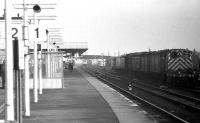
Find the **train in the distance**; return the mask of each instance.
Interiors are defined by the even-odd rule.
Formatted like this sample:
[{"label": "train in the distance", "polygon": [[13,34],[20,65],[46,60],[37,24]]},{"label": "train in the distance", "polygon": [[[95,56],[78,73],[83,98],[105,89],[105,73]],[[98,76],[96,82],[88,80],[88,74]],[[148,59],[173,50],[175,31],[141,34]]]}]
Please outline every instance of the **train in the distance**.
[{"label": "train in the distance", "polygon": [[165,49],[167,50],[154,51],[144,52],[140,52],[132,53],[116,57],[112,57],[106,60],[106,66],[111,67],[115,70],[126,73],[127,74],[133,76],[139,77],[144,79],[151,80],[160,84],[176,86],[195,87],[200,84],[200,60],[198,55],[194,52],[187,49]]}]

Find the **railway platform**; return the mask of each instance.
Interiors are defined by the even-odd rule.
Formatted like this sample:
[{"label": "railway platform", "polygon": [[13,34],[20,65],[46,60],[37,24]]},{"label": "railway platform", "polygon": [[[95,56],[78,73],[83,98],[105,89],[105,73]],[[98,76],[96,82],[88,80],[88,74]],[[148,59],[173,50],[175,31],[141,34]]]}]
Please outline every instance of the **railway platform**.
[{"label": "railway platform", "polygon": [[23,117],[23,123],[135,123],[156,123],[157,121],[151,117],[136,104],[126,98],[125,97],[106,85],[100,82],[100,81],[77,68],[72,72],[72,73],[66,70],[64,72],[64,84],[65,88],[61,89],[48,89],[44,90],[42,95],[40,95],[38,103],[34,103],[32,98],[31,101],[31,117]]}]

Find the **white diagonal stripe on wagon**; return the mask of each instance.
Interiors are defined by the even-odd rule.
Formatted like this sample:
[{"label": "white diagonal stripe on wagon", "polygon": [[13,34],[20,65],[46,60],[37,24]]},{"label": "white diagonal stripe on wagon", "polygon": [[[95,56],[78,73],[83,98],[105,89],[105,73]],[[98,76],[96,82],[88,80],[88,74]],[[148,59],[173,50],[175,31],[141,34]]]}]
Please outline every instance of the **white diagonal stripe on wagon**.
[{"label": "white diagonal stripe on wagon", "polygon": [[176,70],[174,69],[180,65],[182,65],[187,68],[186,66],[182,64],[183,63],[179,61],[173,64],[175,65],[170,68],[172,70]]},{"label": "white diagonal stripe on wagon", "polygon": [[180,63],[184,64],[184,66],[186,66],[190,68],[191,65],[188,63],[187,62],[185,59],[181,58],[179,59],[183,61],[181,62],[180,60]]},{"label": "white diagonal stripe on wagon", "polygon": [[169,69],[174,70],[174,68],[175,68],[180,64],[176,62],[177,63],[173,63],[175,64]]},{"label": "white diagonal stripe on wagon", "polygon": [[179,69],[185,70],[184,69],[180,64],[179,66],[178,66],[173,70],[176,71]]},{"label": "white diagonal stripe on wagon", "polygon": [[187,60],[183,60],[185,61],[182,61],[182,65],[183,63],[186,67],[187,65],[187,68],[192,68],[192,64],[189,64],[192,62],[188,63]]},{"label": "white diagonal stripe on wagon", "polygon": [[171,59],[167,61],[169,62],[168,63],[174,62],[175,59]]},{"label": "white diagonal stripe on wagon", "polygon": [[[172,70],[175,70],[176,67],[182,65],[182,68],[183,66],[186,70],[187,69],[187,65],[186,67],[182,62],[178,61],[175,66],[172,67]],[[184,70],[184,69],[183,68],[183,70]]]},{"label": "white diagonal stripe on wagon", "polygon": [[169,65],[170,65],[177,61],[179,59],[173,59],[169,61],[168,64]]},{"label": "white diagonal stripe on wagon", "polygon": [[170,68],[172,67],[177,63],[178,59],[174,60],[174,62],[172,62],[169,64],[168,65],[168,69],[172,69]]},{"label": "white diagonal stripe on wagon", "polygon": [[189,67],[184,64],[182,63],[184,62],[179,62],[181,61],[178,62],[170,69],[176,71],[177,69],[182,68],[182,70],[190,68],[191,67]]},{"label": "white diagonal stripe on wagon", "polygon": [[177,58],[174,62],[169,64],[169,62],[168,65],[169,65],[168,68],[169,69],[174,68],[174,65],[177,64],[181,64],[186,68],[191,68],[192,66],[192,64],[190,64],[191,62],[188,63],[185,59],[181,58]]},{"label": "white diagonal stripe on wagon", "polygon": [[189,65],[190,64],[191,67],[193,67],[193,65],[192,60],[188,59],[186,59],[186,61]]},{"label": "white diagonal stripe on wagon", "polygon": [[175,71],[179,69],[180,69],[184,70],[188,68],[181,63],[179,64],[177,65],[179,66],[174,67],[173,70]]},{"label": "white diagonal stripe on wagon", "polygon": [[190,64],[187,62],[183,62],[183,64],[185,64],[188,68],[192,68],[194,66]]}]

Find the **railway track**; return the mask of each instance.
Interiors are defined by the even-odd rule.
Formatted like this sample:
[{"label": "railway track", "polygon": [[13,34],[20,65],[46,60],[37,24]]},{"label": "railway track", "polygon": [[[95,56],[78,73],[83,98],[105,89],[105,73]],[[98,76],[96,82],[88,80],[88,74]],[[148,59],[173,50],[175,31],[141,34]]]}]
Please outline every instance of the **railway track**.
[{"label": "railway track", "polygon": [[176,89],[182,91],[183,90],[189,92],[193,94],[195,94],[199,95],[200,98],[200,88],[192,89],[182,88],[178,88]]},{"label": "railway track", "polygon": [[156,87],[148,85],[138,82],[139,83],[136,83],[135,87],[138,85],[142,85],[140,86],[145,87],[149,89],[150,88],[156,91],[162,92],[175,97],[178,98],[179,98],[183,100],[184,98],[184,101],[188,101],[188,102],[192,103],[195,108],[199,108],[197,109],[200,110],[200,99],[195,97],[193,97],[186,95],[175,92],[177,91],[172,91],[164,89],[163,89]]},{"label": "railway track", "polygon": [[[191,94],[184,94],[187,90],[182,91],[178,91],[166,88],[165,89],[163,88],[158,87],[154,86],[149,85],[151,84],[146,84],[146,83],[140,80],[136,79],[135,78],[136,82],[135,80],[135,84],[134,86],[140,85],[148,88],[154,89],[154,90],[169,94],[173,96],[175,96],[181,98],[186,100],[184,101],[189,101],[194,103],[195,107],[196,106],[200,105],[200,97],[198,96],[193,96],[195,95],[199,95],[198,91],[196,94],[195,92],[197,91],[193,91],[192,95],[193,93],[192,97]],[[131,81],[131,78],[129,78],[117,75],[112,73],[108,71],[101,71],[103,70],[98,71],[98,69],[94,69],[92,70],[96,70],[98,72],[102,72],[100,73],[105,74],[111,78],[116,79],[114,80],[125,81]],[[93,68],[89,68],[91,69]]]},{"label": "railway track", "polygon": [[[111,81],[118,81],[120,82],[128,80],[129,79],[124,80],[124,78],[113,74],[108,74],[110,73],[105,71],[103,72],[100,70],[93,68],[87,68],[87,72],[107,83],[117,89],[126,94],[126,95],[130,95],[136,97],[142,101],[152,106],[168,115],[174,119],[180,122],[185,122],[183,123],[192,122],[198,122],[200,121],[198,118],[196,119],[191,118],[182,114],[179,112],[169,109],[165,108],[165,106],[159,104],[152,103],[152,101],[148,101],[142,97],[135,94],[131,91],[128,91],[127,86],[128,85],[122,86]],[[200,112],[200,100],[196,98],[192,97],[191,97],[177,93],[171,92],[167,90],[148,86],[143,84],[139,82],[137,82],[133,85],[134,87],[132,88],[134,88],[141,91],[141,90],[146,92],[147,93],[156,96],[160,96],[158,97],[163,98],[169,102],[181,108],[184,108],[181,110],[186,110],[193,113],[195,112],[195,114]]]},{"label": "railway track", "polygon": [[[173,90],[168,88],[166,89],[150,85],[151,84],[147,84],[143,81],[136,79],[135,79],[136,81],[134,82],[138,84],[136,85],[140,84],[139,85],[145,86],[152,89],[164,92],[178,97],[186,99],[192,102],[195,102],[196,104],[200,104],[200,96],[198,91],[194,91],[193,92],[191,88],[190,91],[188,88],[187,90],[185,89],[177,91],[179,90]],[[100,72],[103,74],[105,74],[111,78],[116,79],[114,80],[125,81],[131,81],[131,78],[130,77],[126,77],[118,75],[118,74],[113,72],[100,70],[97,68],[98,69],[94,68],[89,68],[95,71]],[[189,94],[185,94],[186,92],[190,92],[192,91],[192,95],[191,93]],[[196,96],[197,95],[199,96]]]}]

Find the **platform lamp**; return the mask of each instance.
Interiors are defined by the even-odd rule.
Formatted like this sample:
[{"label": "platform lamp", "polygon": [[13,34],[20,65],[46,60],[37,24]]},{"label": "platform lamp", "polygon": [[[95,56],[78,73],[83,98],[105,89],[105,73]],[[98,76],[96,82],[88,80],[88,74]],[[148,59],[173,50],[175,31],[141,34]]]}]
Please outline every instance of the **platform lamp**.
[{"label": "platform lamp", "polygon": [[41,11],[41,9],[39,5],[37,4],[33,6],[34,16],[34,25],[36,20],[35,17],[35,13],[40,13]]},{"label": "platform lamp", "polygon": [[33,6],[33,9],[35,13],[37,13],[41,12],[41,9],[39,5],[37,4]]}]

